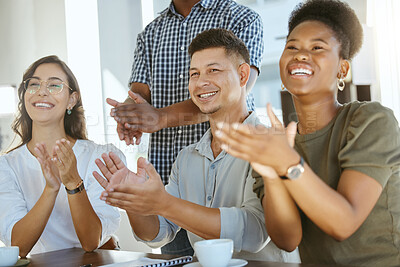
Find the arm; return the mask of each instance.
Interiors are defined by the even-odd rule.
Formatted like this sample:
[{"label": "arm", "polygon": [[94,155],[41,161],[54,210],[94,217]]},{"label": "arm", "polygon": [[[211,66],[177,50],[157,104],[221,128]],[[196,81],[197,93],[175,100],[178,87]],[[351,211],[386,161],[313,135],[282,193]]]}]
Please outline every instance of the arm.
[{"label": "arm", "polygon": [[[76,233],[84,251],[92,251],[98,247],[100,243],[102,231],[102,227],[101,222],[94,210],[87,196],[86,189],[76,194],[67,194],[72,218]],[[64,139],[57,141],[53,151],[53,158],[59,170],[61,180],[65,187],[71,190],[76,188],[80,181],[82,180],[78,172],[76,158],[73,152],[71,143]]]},{"label": "arm", "polygon": [[[55,172],[54,166],[51,161],[44,144],[39,144],[34,149],[46,180],[46,185],[39,199],[30,211],[21,219],[16,223],[12,229],[11,240],[11,245],[20,247],[20,257],[26,257],[41,236],[52,212],[60,186],[60,179],[54,174]],[[15,202],[12,204],[18,206]]]},{"label": "arm", "polygon": [[51,189],[46,185],[44,190],[39,199],[31,210],[21,219],[15,224],[12,230],[11,241],[11,246],[18,246],[20,250],[20,254],[19,254],[22,258],[26,257],[38,240],[42,234],[46,226],[53,209],[58,192],[58,190]]},{"label": "arm", "polygon": [[[374,206],[378,199],[382,190],[382,186],[375,180],[368,176],[357,171],[345,170],[341,175],[337,191],[331,188],[327,185],[305,164],[305,171],[299,179],[291,181],[283,181],[284,184],[291,196],[297,204],[313,222],[325,232],[338,240],[344,240],[354,233],[366,218]],[[230,145],[225,147],[229,153],[249,161],[271,166],[278,174],[283,175],[286,171],[288,167],[297,163],[300,157],[294,149],[292,149],[285,139],[283,127],[274,116],[269,105],[268,113],[274,127],[269,129],[264,129],[264,134],[249,135],[242,131],[238,129],[233,137],[232,133],[236,131],[231,128],[231,134],[226,131],[230,127],[224,126],[222,137],[223,142]],[[264,145],[266,145],[270,148],[266,150]]]},{"label": "arm", "polygon": [[302,235],[301,221],[297,206],[282,181],[273,168],[256,163],[252,163],[253,168],[263,177],[256,177],[256,180],[262,180],[264,193],[261,197],[262,205],[264,210],[265,224],[269,235],[273,241],[278,247],[287,251],[293,251],[301,241]]},{"label": "arm", "polygon": [[[142,170],[140,175],[144,175],[144,171],[148,174],[149,179],[142,183],[113,183],[115,178],[110,176],[110,181],[113,185],[106,185],[107,192],[102,195],[108,204],[124,209],[128,212],[132,228],[137,236],[142,239],[147,241],[152,240],[156,237],[159,231],[159,222],[156,214],[168,219],[180,226],[204,238],[219,238],[220,232],[220,218],[219,209],[211,208],[207,208],[175,197],[166,192],[159,176],[152,165],[142,158],[138,162],[138,170]],[[207,223],[202,224],[198,224],[198,221],[203,221],[207,217]],[[134,173],[130,172],[132,178]]]}]

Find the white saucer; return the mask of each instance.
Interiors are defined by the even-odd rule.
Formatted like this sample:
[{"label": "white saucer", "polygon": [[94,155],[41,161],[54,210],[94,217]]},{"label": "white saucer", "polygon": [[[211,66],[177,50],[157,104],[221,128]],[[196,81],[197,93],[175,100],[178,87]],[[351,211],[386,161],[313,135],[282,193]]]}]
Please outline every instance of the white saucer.
[{"label": "white saucer", "polygon": [[[228,264],[228,267],[239,267],[247,265],[249,263],[245,260],[241,259],[231,259]],[[184,266],[191,267],[202,267],[200,263],[198,262],[195,262],[184,265]]]}]

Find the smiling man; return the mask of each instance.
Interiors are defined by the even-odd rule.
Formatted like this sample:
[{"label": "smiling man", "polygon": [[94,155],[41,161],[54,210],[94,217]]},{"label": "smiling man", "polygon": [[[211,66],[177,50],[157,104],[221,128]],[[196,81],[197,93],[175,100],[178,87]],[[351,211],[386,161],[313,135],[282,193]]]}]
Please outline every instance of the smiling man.
[{"label": "smiling man", "polygon": [[[193,40],[189,48],[191,58],[189,87],[191,98],[203,113],[208,114],[210,121],[210,128],[198,142],[183,149],[178,156],[173,166],[169,183],[165,188],[153,166],[141,158],[138,162],[138,173],[130,172],[114,154],[103,155],[106,166],[100,160],[96,161],[106,180],[96,173],[95,177],[107,189],[101,196],[109,204],[126,210],[133,230],[137,238],[152,247],[159,247],[173,240],[174,236],[181,227],[187,230],[191,244],[201,239],[228,238],[234,241],[235,257],[240,258],[279,261],[287,261],[289,254],[280,250],[271,242],[265,229],[263,212],[261,204],[252,190],[254,179],[252,169],[248,162],[234,157],[222,150],[219,143],[214,137],[217,122],[231,123],[260,124],[255,113],[248,112],[246,105],[246,84],[250,76],[249,53],[243,42],[231,32],[223,29],[211,29],[200,34]],[[292,261],[296,259],[296,254],[292,254]],[[146,172],[149,177],[146,181]]]}]

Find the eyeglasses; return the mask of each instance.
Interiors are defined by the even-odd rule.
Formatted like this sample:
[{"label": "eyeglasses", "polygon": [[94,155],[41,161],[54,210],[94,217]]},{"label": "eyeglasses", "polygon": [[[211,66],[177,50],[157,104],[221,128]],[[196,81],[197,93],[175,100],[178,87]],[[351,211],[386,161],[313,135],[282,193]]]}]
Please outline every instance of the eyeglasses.
[{"label": "eyeglasses", "polygon": [[37,79],[38,78],[29,78],[23,82],[25,90],[31,94],[35,94],[38,90],[39,92],[42,82],[45,82],[47,85],[47,89],[49,93],[53,95],[61,93],[64,87],[64,85],[70,89],[72,91],[73,89],[71,88],[64,82],[61,79],[55,78],[50,79],[46,81]]}]

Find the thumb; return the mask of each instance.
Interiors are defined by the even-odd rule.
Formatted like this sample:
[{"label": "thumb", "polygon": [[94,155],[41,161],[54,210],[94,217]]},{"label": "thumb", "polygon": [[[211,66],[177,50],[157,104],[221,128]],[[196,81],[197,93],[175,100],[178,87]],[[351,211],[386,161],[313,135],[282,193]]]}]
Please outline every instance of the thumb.
[{"label": "thumb", "polygon": [[154,167],[151,163],[146,160],[146,162],[144,168],[146,172],[149,177],[149,180],[155,180],[161,181],[160,175],[159,175]]},{"label": "thumb", "polygon": [[121,103],[113,99],[109,98],[107,98],[106,101],[108,104],[114,107],[117,107],[121,105]]},{"label": "thumb", "polygon": [[128,94],[131,99],[135,101],[135,103],[139,104],[146,103],[148,102],[143,98],[143,97],[138,94],[131,91],[128,91]]},{"label": "thumb", "polygon": [[269,118],[271,123],[271,127],[275,129],[280,131],[284,128],[282,124],[274,113],[272,109],[272,107],[270,103],[268,103],[267,106],[267,114]]},{"label": "thumb", "polygon": [[287,140],[292,148],[293,147],[294,147],[296,132],[297,134],[297,122],[296,124],[293,120],[292,122],[290,122],[286,129],[286,134]]}]

